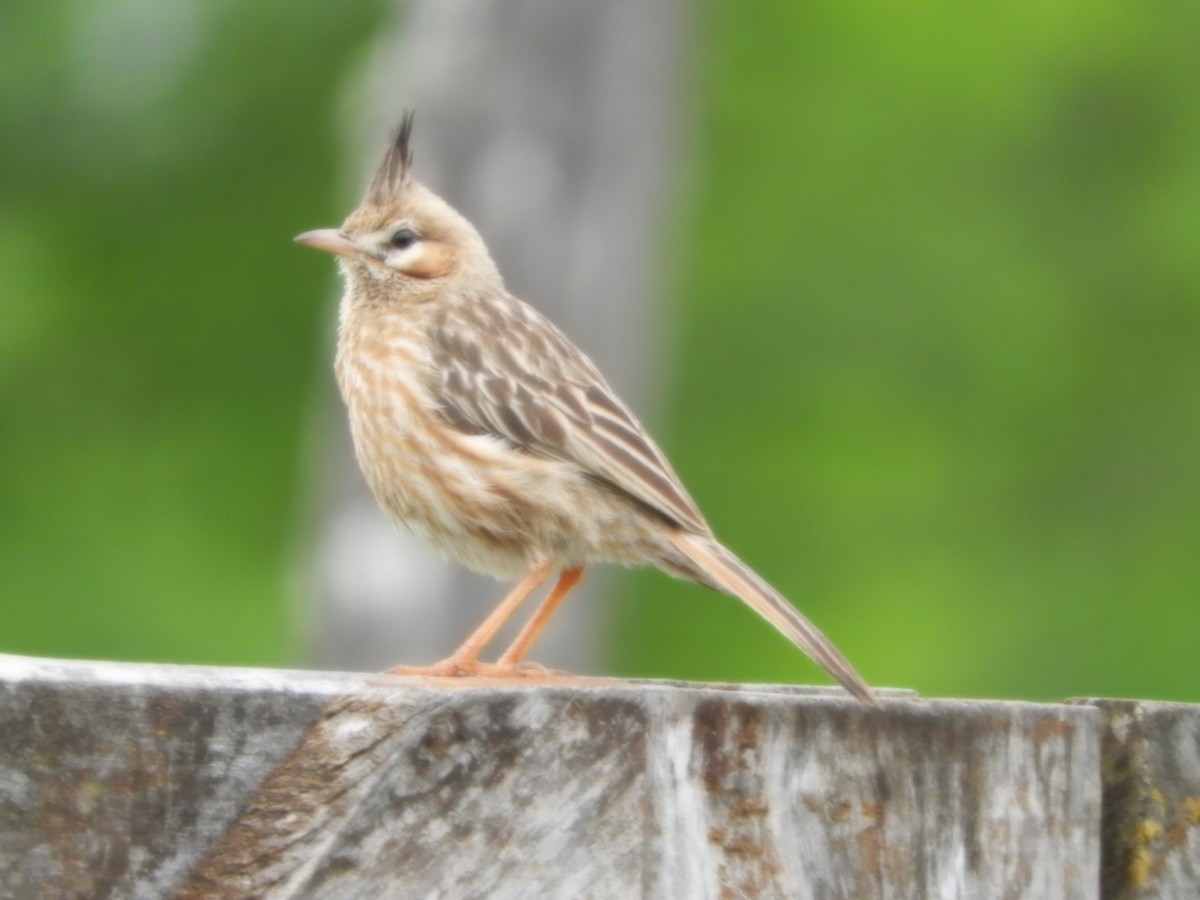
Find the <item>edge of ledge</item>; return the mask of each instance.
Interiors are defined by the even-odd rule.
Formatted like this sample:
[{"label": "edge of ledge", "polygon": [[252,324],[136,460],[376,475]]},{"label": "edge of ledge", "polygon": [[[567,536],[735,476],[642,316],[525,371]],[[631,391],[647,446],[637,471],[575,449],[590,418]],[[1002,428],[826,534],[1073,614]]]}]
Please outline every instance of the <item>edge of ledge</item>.
[{"label": "edge of ledge", "polygon": [[[138,662],[64,659],[0,653],[0,684],[31,682],[117,686],[149,686],[175,690],[210,689],[239,692],[266,691],[331,698],[352,693],[406,689],[424,692],[493,690],[574,689],[589,692],[607,689],[648,691],[657,694],[685,690],[711,695],[841,702],[858,705],[841,687],[788,684],[714,682],[585,676],[576,679],[532,678],[527,681],[483,678],[430,678],[385,675],[381,673],[193,665]],[[970,698],[923,698],[909,688],[876,688],[881,699],[970,706],[982,705],[1055,706],[1077,705],[1079,701],[1041,702]]]}]

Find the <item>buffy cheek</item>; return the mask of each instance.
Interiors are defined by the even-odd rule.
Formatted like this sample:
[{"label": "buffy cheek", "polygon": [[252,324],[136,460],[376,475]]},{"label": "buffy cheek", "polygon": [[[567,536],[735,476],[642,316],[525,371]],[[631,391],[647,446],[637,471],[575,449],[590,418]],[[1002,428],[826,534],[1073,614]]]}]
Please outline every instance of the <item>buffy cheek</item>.
[{"label": "buffy cheek", "polygon": [[453,267],[455,259],[452,249],[445,243],[434,241],[424,241],[420,246],[420,252],[410,260],[406,260],[401,269],[405,274],[415,278],[428,279],[440,277],[449,273]]}]

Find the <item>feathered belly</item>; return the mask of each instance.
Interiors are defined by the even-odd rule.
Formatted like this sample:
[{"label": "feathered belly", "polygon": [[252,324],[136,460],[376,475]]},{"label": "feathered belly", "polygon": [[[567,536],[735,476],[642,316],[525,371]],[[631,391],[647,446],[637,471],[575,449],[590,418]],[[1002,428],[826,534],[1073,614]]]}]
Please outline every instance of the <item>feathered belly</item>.
[{"label": "feathered belly", "polygon": [[603,561],[638,564],[653,557],[656,530],[636,502],[600,483],[573,462],[541,457],[516,447],[497,435],[468,433],[445,421],[415,375],[427,365],[411,336],[397,334],[387,341],[377,335],[374,344],[340,348],[337,370],[339,385],[347,406],[356,455],[369,486],[387,513],[472,569],[501,577],[516,577],[533,564],[550,559],[561,565],[580,565]]},{"label": "feathered belly", "polygon": [[421,423],[408,414],[403,422],[378,416],[354,416],[352,411],[351,424],[358,461],[377,500],[390,515],[472,569],[499,577],[515,577],[537,562],[550,558],[562,565],[580,565],[603,561],[635,563],[645,560],[644,542],[649,531],[643,514],[631,501],[607,490],[570,463],[533,456],[494,436],[460,434],[440,422]]}]

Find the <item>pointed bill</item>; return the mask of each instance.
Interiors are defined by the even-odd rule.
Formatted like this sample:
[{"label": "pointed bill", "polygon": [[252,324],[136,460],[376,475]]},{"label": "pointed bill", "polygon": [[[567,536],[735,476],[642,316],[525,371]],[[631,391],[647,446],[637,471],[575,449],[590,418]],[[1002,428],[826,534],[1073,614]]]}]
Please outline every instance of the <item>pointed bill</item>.
[{"label": "pointed bill", "polygon": [[362,256],[363,250],[347,236],[337,229],[317,229],[295,236],[294,241],[338,256]]}]

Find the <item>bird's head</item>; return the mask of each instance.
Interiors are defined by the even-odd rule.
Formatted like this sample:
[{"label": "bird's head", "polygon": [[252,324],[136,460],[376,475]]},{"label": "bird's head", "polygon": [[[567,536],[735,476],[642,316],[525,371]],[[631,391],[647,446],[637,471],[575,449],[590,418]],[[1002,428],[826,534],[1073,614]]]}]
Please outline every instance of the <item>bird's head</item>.
[{"label": "bird's head", "polygon": [[399,297],[418,295],[433,296],[452,284],[499,285],[499,276],[479,233],[463,216],[412,176],[412,155],[410,144],[413,116],[406,113],[396,131],[359,207],[353,211],[340,228],[309,231],[297,236],[294,240],[338,256],[344,276],[351,285],[368,289],[372,295],[393,292]]}]

